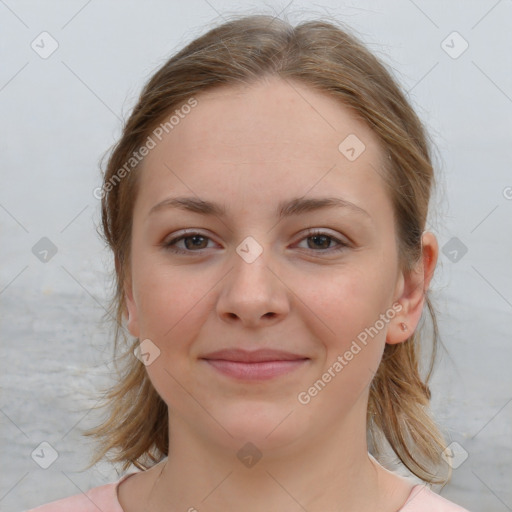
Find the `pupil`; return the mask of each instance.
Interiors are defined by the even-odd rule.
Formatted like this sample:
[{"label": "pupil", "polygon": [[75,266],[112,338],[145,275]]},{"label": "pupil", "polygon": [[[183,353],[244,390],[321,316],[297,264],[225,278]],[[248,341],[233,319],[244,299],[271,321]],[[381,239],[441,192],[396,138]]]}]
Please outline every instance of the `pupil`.
[{"label": "pupil", "polygon": [[197,236],[197,235],[195,236],[189,237],[185,240],[188,241],[192,240],[192,243],[194,247],[199,247],[201,244],[201,239],[205,240],[203,236]]},{"label": "pupil", "polygon": [[[316,235],[312,237],[315,240],[321,239],[325,242],[327,242],[327,247],[329,244],[328,240],[330,238],[324,235]],[[326,243],[322,244],[322,247],[326,247]]]}]

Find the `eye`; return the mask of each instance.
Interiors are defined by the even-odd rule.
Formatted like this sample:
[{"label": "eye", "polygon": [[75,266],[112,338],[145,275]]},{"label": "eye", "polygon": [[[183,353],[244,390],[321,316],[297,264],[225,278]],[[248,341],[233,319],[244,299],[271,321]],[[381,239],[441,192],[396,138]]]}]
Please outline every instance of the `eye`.
[{"label": "eye", "polygon": [[[162,245],[165,249],[175,253],[182,254],[187,254],[193,252],[199,252],[194,249],[203,249],[207,248],[207,242],[210,238],[200,233],[194,232],[189,233],[176,237],[165,242]],[[184,242],[184,249],[177,246],[177,244],[182,241]]]},{"label": "eye", "polygon": [[[350,245],[347,243],[342,241],[326,232],[319,230],[311,230],[306,237],[305,237],[300,240],[311,240],[311,243],[307,243],[308,247],[306,248],[312,250],[315,252],[334,252],[342,250],[348,247]],[[329,247],[332,241],[336,242],[337,246],[333,247]],[[319,251],[315,249],[323,249]]]},{"label": "eye", "polygon": [[[163,248],[172,252],[179,254],[189,254],[195,252],[201,252],[202,249],[207,249],[210,238],[198,232],[189,232],[178,237],[173,238],[167,241],[162,244]],[[306,249],[316,252],[333,252],[340,251],[348,247],[348,243],[342,241],[326,232],[319,230],[311,230],[306,237],[303,237],[300,241],[311,241]],[[177,246],[183,241],[182,247]],[[336,244],[334,247],[331,246],[332,242]]]}]

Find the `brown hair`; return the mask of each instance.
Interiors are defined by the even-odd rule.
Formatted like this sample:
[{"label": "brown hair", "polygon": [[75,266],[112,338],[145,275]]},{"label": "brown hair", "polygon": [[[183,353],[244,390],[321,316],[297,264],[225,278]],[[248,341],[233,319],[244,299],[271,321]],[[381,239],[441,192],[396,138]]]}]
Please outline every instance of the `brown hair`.
[{"label": "brown hair", "polygon": [[[123,321],[126,307],[123,286],[129,271],[131,230],[134,199],[137,193],[138,164],[119,178],[120,171],[144,143],[150,133],[173,110],[203,91],[226,84],[248,84],[269,75],[301,82],[329,95],[348,107],[373,130],[387,156],[383,176],[386,180],[394,210],[401,269],[411,270],[421,257],[421,237],[426,224],[430,196],[434,178],[427,135],[420,121],[387,68],[354,37],[331,21],[308,21],[294,27],[286,21],[266,15],[252,15],[235,18],[209,31],[189,44],[166,62],[149,80],[125,125],[120,139],[112,149],[104,176],[102,204],[102,234],[116,257],[115,289],[109,312],[116,319],[114,351],[117,355],[121,337],[126,342]],[[404,465],[419,478],[432,483],[445,482],[437,475],[445,442],[427,411],[430,400],[428,383],[433,366],[439,336],[435,314],[427,291],[426,302],[432,321],[432,355],[427,377],[421,378],[419,366],[419,328],[404,343],[386,345],[381,363],[371,384],[368,407],[368,434],[377,454],[385,439]],[[97,437],[99,445],[93,464],[112,451],[116,452],[109,459],[123,464],[124,471],[132,464],[145,470],[168,454],[168,413],[166,405],[151,384],[144,366],[132,354],[139,341],[135,339],[119,359],[123,369],[119,382],[107,392],[108,419],[85,434]]]}]

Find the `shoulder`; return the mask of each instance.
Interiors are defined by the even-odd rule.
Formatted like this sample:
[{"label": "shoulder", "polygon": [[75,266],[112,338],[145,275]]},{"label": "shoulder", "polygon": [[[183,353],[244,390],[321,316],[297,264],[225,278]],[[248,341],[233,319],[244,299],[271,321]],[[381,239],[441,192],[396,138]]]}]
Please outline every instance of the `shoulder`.
[{"label": "shoulder", "polygon": [[117,481],[90,489],[86,492],[54,501],[26,511],[27,512],[67,512],[71,511],[76,512],[123,512],[117,496],[117,488],[119,484],[133,473],[129,473]]},{"label": "shoulder", "polygon": [[412,490],[410,495],[406,502],[399,512],[469,512],[468,510],[461,507],[434,492],[425,485],[415,485]]}]

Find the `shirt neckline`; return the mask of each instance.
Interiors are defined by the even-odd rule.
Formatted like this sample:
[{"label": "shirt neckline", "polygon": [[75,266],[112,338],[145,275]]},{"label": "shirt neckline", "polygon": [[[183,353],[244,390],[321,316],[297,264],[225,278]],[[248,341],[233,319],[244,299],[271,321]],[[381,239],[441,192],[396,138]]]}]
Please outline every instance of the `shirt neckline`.
[{"label": "shirt neckline", "polygon": [[[407,512],[406,508],[411,501],[418,495],[421,490],[428,490],[428,487],[424,484],[415,484],[411,489],[410,493],[405,501],[396,512]],[[134,471],[129,473],[128,473],[119,479],[114,485],[114,491],[115,501],[119,511],[114,512],[125,512],[120,503],[119,498],[119,488],[120,484],[130,477],[141,472],[142,471]]]}]

